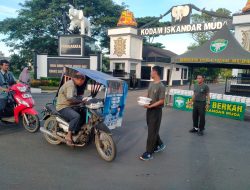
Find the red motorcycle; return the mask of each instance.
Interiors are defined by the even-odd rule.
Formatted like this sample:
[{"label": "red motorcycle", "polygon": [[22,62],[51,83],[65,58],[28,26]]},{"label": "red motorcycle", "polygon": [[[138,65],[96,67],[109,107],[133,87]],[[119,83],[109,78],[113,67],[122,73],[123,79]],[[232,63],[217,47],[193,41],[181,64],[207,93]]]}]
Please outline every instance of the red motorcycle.
[{"label": "red motorcycle", "polygon": [[32,133],[37,132],[40,127],[40,122],[38,117],[38,113],[34,108],[35,103],[29,90],[28,86],[24,84],[18,83],[19,84],[15,84],[8,88],[8,103],[6,107],[6,112],[9,112],[8,117],[4,116],[0,118],[1,122],[4,122],[5,124],[14,123],[18,124],[22,126],[27,130]]}]

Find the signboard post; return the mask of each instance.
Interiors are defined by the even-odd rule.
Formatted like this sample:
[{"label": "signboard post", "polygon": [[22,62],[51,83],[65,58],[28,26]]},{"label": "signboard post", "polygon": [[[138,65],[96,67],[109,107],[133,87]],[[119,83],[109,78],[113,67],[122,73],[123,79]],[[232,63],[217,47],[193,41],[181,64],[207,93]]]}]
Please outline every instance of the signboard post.
[{"label": "signboard post", "polygon": [[[210,103],[210,107],[207,111],[208,114],[220,117],[233,119],[238,120],[244,120],[244,116],[246,107],[246,104],[238,102],[233,102],[222,100],[217,100],[211,99]],[[185,111],[192,111],[192,106],[188,105],[188,102],[191,101],[191,96],[175,95],[174,96],[174,101],[173,106],[176,110],[177,109]]]},{"label": "signboard post", "polygon": [[83,56],[83,38],[80,36],[60,36],[59,51],[59,56]]}]

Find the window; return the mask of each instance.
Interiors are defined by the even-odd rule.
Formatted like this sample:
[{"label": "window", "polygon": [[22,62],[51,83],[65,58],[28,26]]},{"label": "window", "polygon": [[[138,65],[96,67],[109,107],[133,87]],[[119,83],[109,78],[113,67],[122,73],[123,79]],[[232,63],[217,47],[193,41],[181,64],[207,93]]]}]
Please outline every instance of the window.
[{"label": "window", "polygon": [[176,71],[179,71],[180,68],[176,68]]},{"label": "window", "polygon": [[141,69],[141,79],[148,80],[152,79],[151,78],[150,74],[151,76],[151,67],[149,66],[142,66]]},{"label": "window", "polygon": [[164,70],[164,67],[160,67],[161,72],[160,79],[163,80],[163,76],[164,72],[163,74]]},{"label": "window", "polygon": [[181,73],[181,79],[186,80],[187,80],[188,76],[187,77],[188,69],[186,68],[182,68]]},{"label": "window", "polygon": [[[151,78],[151,69],[153,69],[149,66],[142,66],[141,69],[141,79],[148,80],[152,79]],[[163,74],[164,71],[164,67],[160,67],[161,72],[160,79],[163,80],[163,76],[164,72]]]},{"label": "window", "polygon": [[115,70],[125,70],[125,63],[115,63]]}]

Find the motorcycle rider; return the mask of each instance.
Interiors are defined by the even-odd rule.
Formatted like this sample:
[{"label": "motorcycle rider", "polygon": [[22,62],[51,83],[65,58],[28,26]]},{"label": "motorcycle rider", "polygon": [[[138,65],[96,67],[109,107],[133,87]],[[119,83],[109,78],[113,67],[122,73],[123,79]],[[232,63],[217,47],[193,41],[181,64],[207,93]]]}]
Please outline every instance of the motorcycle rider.
[{"label": "motorcycle rider", "polygon": [[9,61],[5,60],[1,60],[0,63],[1,68],[0,73],[0,105],[1,103],[0,110],[0,116],[8,116],[12,114],[5,110],[6,106],[6,105],[8,102],[7,96],[6,92],[8,92],[8,87],[11,86],[16,83],[16,81],[14,75],[10,72],[9,71]]},{"label": "motorcycle rider", "polygon": [[84,97],[78,95],[78,87],[80,87],[84,85],[86,80],[85,76],[80,73],[76,73],[74,77],[70,80],[63,84],[59,90],[56,107],[56,109],[65,119],[69,121],[69,129],[68,133],[65,138],[67,144],[69,145],[73,145],[72,137],[72,133],[75,133],[79,131],[81,126],[81,116],[78,111],[76,111],[73,107],[83,102],[82,98]]}]

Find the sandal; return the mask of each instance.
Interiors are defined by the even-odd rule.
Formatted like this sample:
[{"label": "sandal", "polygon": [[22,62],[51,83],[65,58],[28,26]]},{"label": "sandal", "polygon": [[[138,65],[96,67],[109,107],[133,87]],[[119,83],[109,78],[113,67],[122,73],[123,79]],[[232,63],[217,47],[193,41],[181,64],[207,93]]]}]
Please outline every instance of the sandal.
[{"label": "sandal", "polygon": [[64,139],[66,140],[66,144],[69,146],[74,146],[74,144],[72,140],[73,139]]}]

